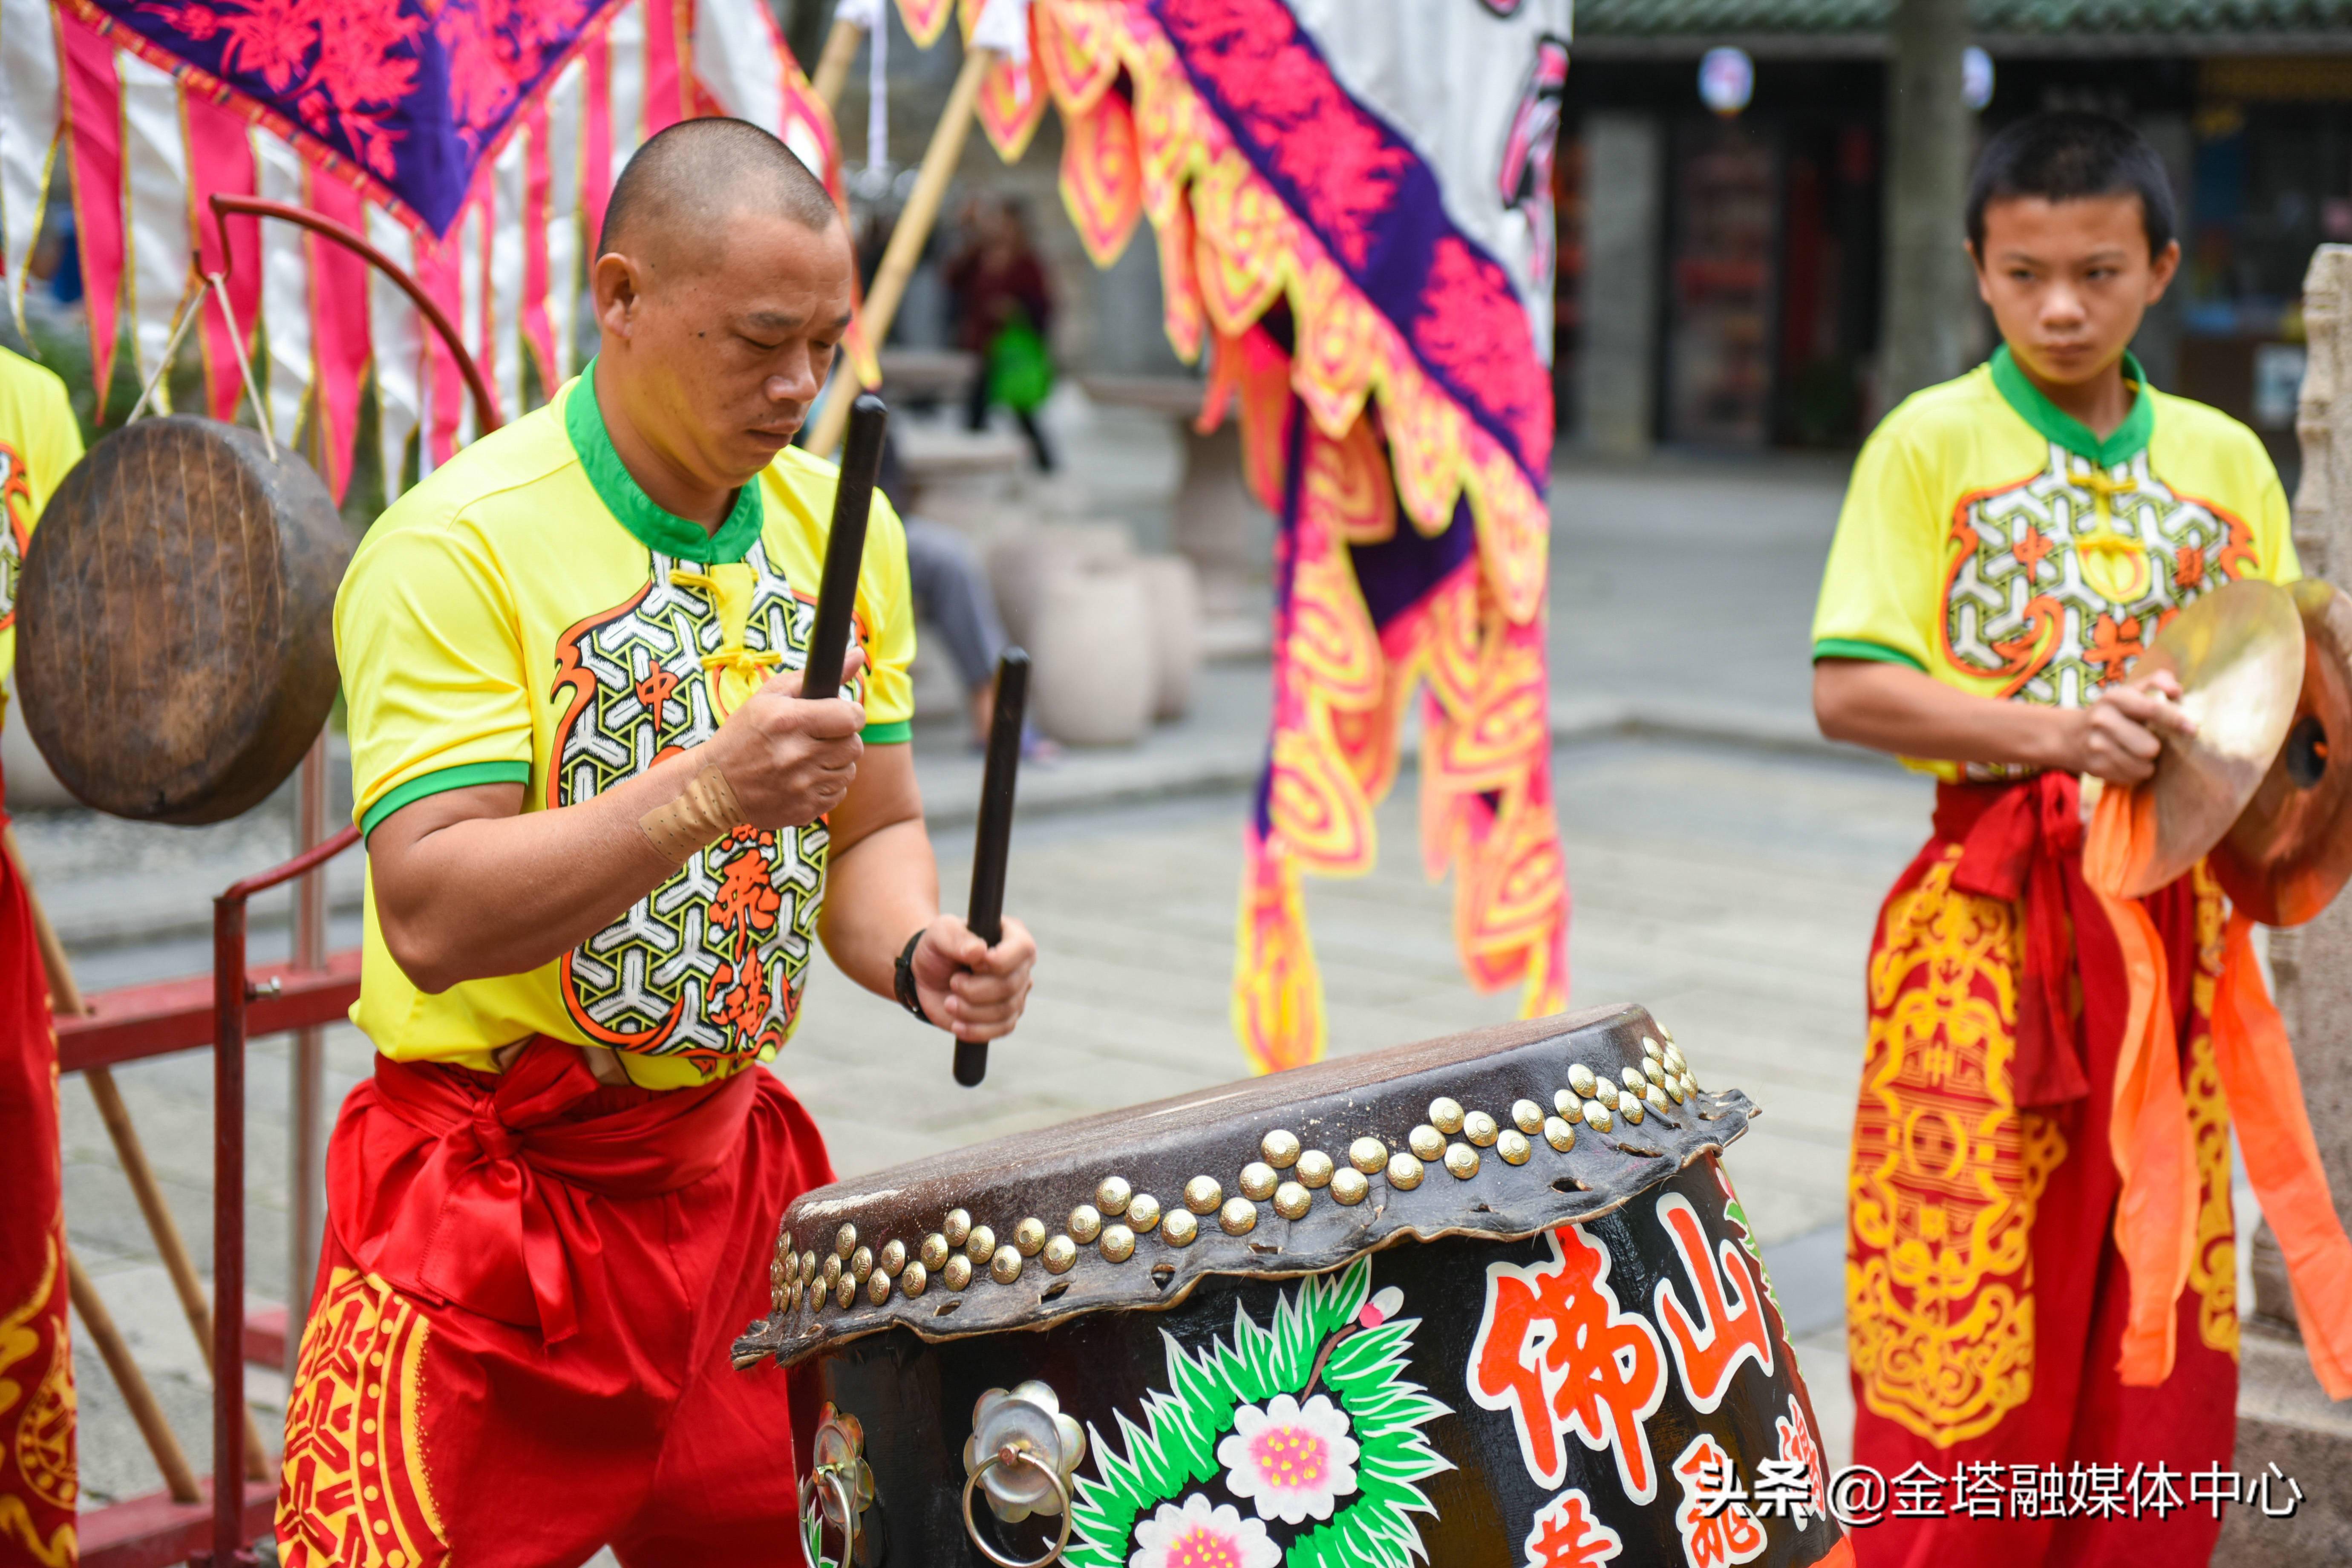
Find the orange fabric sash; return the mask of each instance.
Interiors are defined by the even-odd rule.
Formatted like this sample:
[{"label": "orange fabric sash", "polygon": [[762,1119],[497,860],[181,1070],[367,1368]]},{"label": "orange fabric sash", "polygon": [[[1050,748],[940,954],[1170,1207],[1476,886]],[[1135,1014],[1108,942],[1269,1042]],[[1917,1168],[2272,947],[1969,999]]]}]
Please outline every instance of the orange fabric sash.
[{"label": "orange fabric sash", "polygon": [[[2110,1126],[2111,1153],[2122,1182],[2114,1233],[2132,1281],[2120,1367],[2126,1384],[2154,1386],[2170,1374],[2175,1351],[2175,1305],[2193,1258],[2198,1203],[2193,1138],[2187,1121],[2165,954],[2143,903],[2116,895],[2154,847],[2153,811],[2142,790],[2109,788],[2097,804],[2084,849],[2084,874],[2108,914],[2125,959],[2132,989]],[[2352,1396],[2352,1243],[2338,1218],[2313,1137],[2284,1022],[2267,990],[2252,945],[2252,921],[2234,910],[2229,918],[2212,1018],[2212,1043],[2221,1084],[2262,1211],[2284,1253],[2301,1332],[2312,1366],[2331,1400]]]}]

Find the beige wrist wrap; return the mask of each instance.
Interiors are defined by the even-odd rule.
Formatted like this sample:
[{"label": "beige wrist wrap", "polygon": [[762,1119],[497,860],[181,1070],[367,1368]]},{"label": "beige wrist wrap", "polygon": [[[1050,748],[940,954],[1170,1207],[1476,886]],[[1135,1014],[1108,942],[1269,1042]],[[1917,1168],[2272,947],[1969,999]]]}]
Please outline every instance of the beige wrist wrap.
[{"label": "beige wrist wrap", "polygon": [[716,766],[707,766],[675,799],[646,813],[637,824],[649,843],[671,863],[682,865],[690,856],[721,837],[743,822],[745,816],[728,781]]}]

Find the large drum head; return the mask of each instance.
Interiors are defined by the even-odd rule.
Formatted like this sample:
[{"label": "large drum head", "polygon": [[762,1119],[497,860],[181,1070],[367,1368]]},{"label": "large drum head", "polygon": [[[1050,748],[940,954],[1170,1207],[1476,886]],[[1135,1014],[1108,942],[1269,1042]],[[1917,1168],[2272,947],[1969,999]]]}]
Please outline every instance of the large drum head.
[{"label": "large drum head", "polygon": [[299,458],[285,450],[273,461],[259,434],[202,417],[173,416],[140,421],[105,438],[63,479],[43,514],[26,552],[18,599],[17,689],[26,728],[60,782],[85,805],[129,818],[192,825],[226,820],[262,801],[294,770],[329,713],[338,685],[331,635],[331,604],[352,542],[321,481]]}]

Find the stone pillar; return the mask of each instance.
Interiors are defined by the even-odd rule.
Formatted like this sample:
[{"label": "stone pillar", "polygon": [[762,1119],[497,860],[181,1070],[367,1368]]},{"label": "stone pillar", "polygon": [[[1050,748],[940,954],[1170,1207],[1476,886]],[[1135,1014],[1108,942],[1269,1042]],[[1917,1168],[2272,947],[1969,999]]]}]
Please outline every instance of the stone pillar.
[{"label": "stone pillar", "polygon": [[1664,166],[1662,125],[1654,115],[1597,111],[1585,121],[1587,200],[1584,271],[1580,284],[1578,406],[1583,442],[1597,451],[1635,456],[1649,448],[1654,426]]},{"label": "stone pillar", "polygon": [[1963,94],[1963,56],[1969,37],[1967,0],[1896,0],[1892,19],[1888,92],[1889,155],[1885,182],[1885,289],[1879,405],[1890,409],[1911,393],[1960,374],[1971,290],[1962,221],[1972,122]]},{"label": "stone pillar", "polygon": [[[2253,1240],[2254,1301],[2242,1327],[2236,1468],[2249,1476],[2273,1462],[2300,1483],[2305,1501],[2292,1520],[2265,1519],[2250,1508],[2231,1510],[2214,1562],[2252,1568],[2316,1568],[2352,1562],[2352,1403],[2332,1404],[2311,1372],[2294,1323],[2294,1311],[2278,1248],[2265,1228]],[[2298,424],[2304,460],[2294,512],[2295,544],[2305,573],[2342,584],[2352,579],[2352,246],[2322,246],[2306,274],[2304,311],[2310,350]],[[2342,898],[2307,926],[2272,933],[2271,951],[2278,1001],[2291,1037],[2317,1147],[2340,1215],[2352,1218],[2352,898]]]}]

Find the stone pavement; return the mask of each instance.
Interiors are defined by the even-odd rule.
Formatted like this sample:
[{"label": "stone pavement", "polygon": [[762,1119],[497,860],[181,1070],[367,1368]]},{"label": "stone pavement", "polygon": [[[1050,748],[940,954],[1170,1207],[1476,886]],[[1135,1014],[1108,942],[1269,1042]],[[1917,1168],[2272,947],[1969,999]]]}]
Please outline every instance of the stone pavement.
[{"label": "stone pavement", "polygon": [[[1926,781],[1811,740],[1805,705],[1805,625],[1841,476],[1820,464],[1666,462],[1642,469],[1569,469],[1557,486],[1553,628],[1558,795],[1577,904],[1570,947],[1577,1004],[1639,1000],[1671,1025],[1706,1081],[1746,1088],[1764,1111],[1729,1161],[1788,1303],[1833,1459],[1848,1444],[1841,1335],[1843,1162],[1860,1057],[1862,959],[1878,898],[1925,832]],[[943,1148],[1213,1084],[1242,1071],[1226,1016],[1245,784],[1257,763],[1265,710],[1263,666],[1212,668],[1197,714],[1130,752],[1076,756],[1026,776],[1007,907],[1036,929],[1045,954],[1031,1016],[976,1092],[951,1084],[945,1039],[819,964],[802,1033],[778,1068],[817,1114],[844,1171],[869,1170]],[[286,851],[286,819],[265,814],[199,832],[35,815],[19,830],[91,987],[201,969],[210,894]],[[1336,1052],[1369,1049],[1509,1017],[1515,998],[1472,994],[1452,954],[1449,889],[1421,879],[1410,771],[1379,818],[1388,854],[1366,879],[1308,884]],[[200,1468],[209,1446],[202,1368],[85,1091],[64,1086],[69,1227]],[[118,1072],[192,1247],[209,1250],[209,1063],[193,1055]],[[257,1299],[284,1292],[285,1047],[257,1046],[252,1084],[251,1275]],[[961,902],[978,768],[951,726],[923,726],[917,751],[950,905]],[[85,1481],[94,1502],[152,1489],[156,1475],[100,1363],[81,1357]],[[330,1035],[331,1100],[368,1070],[365,1043],[346,1027]],[[255,1368],[255,1403],[270,1409],[283,1386]],[[357,936],[348,912],[337,920],[339,945]],[[264,928],[257,952],[284,940]]]}]

